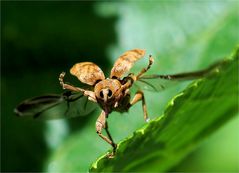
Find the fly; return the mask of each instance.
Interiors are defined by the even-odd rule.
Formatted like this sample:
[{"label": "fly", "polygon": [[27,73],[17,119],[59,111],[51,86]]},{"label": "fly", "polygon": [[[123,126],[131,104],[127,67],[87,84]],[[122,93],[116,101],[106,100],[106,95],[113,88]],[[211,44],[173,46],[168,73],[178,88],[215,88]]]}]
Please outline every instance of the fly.
[{"label": "fly", "polygon": [[[103,71],[95,64],[91,62],[83,62],[75,64],[70,70],[70,73],[79,79],[83,83],[91,86],[92,90],[80,88],[64,82],[65,72],[62,72],[59,77],[60,84],[66,92],[60,95],[49,95],[32,98],[24,101],[17,106],[15,110],[15,113],[20,116],[31,116],[35,118],[40,118],[49,119],[61,117],[70,117],[86,115],[92,112],[95,108],[97,104],[101,107],[102,111],[97,120],[96,121],[96,131],[99,136],[113,147],[113,151],[107,155],[110,158],[114,157],[117,148],[117,144],[114,141],[109,131],[108,127],[107,118],[112,111],[122,112],[126,112],[135,104],[140,101],[142,102],[143,114],[144,119],[147,123],[150,120],[148,116],[146,104],[143,90],[159,91],[167,88],[167,83],[172,83],[172,81],[189,80],[200,78],[207,76],[218,69],[223,62],[218,62],[203,70],[194,72],[184,73],[169,75],[157,75],[159,74],[148,75],[144,74],[152,67],[154,60],[150,54],[148,65],[137,74],[130,73],[126,75],[137,61],[145,56],[145,50],[137,49],[126,51],[126,52],[117,59],[111,71],[109,78],[105,78]],[[130,90],[133,85],[139,86],[139,89],[131,100]],[[107,135],[102,134],[102,129],[105,129]],[[57,110],[58,114],[55,113]]]}]

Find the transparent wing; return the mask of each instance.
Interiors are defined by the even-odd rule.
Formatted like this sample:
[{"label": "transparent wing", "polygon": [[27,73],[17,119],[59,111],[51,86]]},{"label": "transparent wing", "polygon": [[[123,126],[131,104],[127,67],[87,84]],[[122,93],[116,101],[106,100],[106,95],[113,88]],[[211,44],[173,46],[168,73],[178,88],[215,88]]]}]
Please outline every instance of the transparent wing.
[{"label": "transparent wing", "polygon": [[175,85],[179,82],[181,81],[185,81],[197,79],[210,76],[214,74],[220,70],[221,66],[225,64],[227,62],[225,61],[219,61],[214,64],[203,70],[192,72],[183,73],[168,75],[159,75],[155,74],[151,75],[143,75],[135,82],[135,86],[140,89],[158,92]]},{"label": "transparent wing", "polygon": [[24,101],[17,106],[14,111],[18,116],[24,117],[29,116],[38,119],[43,119],[47,120],[52,119],[66,118],[70,118],[78,116],[83,116],[89,114],[94,111],[97,106],[95,103],[91,102],[81,93],[77,93],[69,92],[70,91],[66,92],[61,95],[52,94],[43,96],[35,97]]}]

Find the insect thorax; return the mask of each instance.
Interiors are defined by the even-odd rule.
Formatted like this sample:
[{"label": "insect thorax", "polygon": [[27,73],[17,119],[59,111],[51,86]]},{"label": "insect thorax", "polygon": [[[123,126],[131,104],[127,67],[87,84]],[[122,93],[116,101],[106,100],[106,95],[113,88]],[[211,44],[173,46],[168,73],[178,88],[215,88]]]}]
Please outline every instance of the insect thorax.
[{"label": "insect thorax", "polygon": [[123,90],[121,89],[122,85],[120,80],[116,79],[106,79],[99,82],[95,85],[94,90],[98,104],[106,111],[110,113],[113,110],[118,110],[119,106],[120,106],[123,104],[120,102],[124,101],[125,103],[125,98],[124,100],[125,95]]}]

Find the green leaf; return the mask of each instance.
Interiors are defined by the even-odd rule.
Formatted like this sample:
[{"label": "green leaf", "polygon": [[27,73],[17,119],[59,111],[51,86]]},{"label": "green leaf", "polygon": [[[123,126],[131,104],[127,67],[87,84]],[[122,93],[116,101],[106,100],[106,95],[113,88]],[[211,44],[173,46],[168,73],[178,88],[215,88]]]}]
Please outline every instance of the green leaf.
[{"label": "green leaf", "polygon": [[89,172],[120,172],[157,171],[168,171],[197,147],[199,143],[211,134],[230,119],[235,116],[238,110],[237,96],[239,92],[238,87],[239,47],[232,56],[232,59],[228,60],[226,64],[222,67],[218,74],[210,78],[201,79],[196,81],[172,99],[162,116],[152,121],[144,127],[138,130],[130,137],[119,144],[115,158],[109,159],[104,155],[95,162]]}]

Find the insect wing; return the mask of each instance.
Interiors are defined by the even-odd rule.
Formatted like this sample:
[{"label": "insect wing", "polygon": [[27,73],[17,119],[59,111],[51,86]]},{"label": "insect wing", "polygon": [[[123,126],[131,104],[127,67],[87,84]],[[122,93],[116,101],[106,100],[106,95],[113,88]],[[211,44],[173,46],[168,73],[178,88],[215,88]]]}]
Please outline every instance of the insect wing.
[{"label": "insect wing", "polygon": [[[157,92],[165,90],[165,89],[171,87],[169,86],[173,86],[179,82],[180,81],[173,80],[169,80],[158,77],[159,78],[152,78],[142,79],[138,79],[134,84],[137,89],[138,91],[138,89],[143,90],[149,90],[147,91]],[[147,77],[149,76],[144,76]]]},{"label": "insect wing", "polygon": [[131,69],[135,62],[140,59],[145,55],[145,50],[138,49],[134,49],[126,52],[118,58],[113,67],[111,71],[110,79],[111,78],[120,78]]},{"label": "insect wing", "polygon": [[97,104],[93,102],[88,100],[88,97],[86,97],[81,93],[77,93],[69,96],[65,102],[67,106],[66,110],[65,115],[67,118],[77,117],[75,116],[83,116],[87,115],[91,113],[97,108]]},{"label": "insect wing", "polygon": [[225,64],[226,61],[220,61],[218,62],[217,62],[207,68],[203,70],[192,72],[182,73],[170,75],[156,75],[158,74],[150,75],[142,75],[135,83],[136,87],[141,89],[146,90],[158,92],[175,85],[181,81],[187,81],[201,78],[206,77],[208,77],[214,74],[220,70],[221,66]]},{"label": "insect wing", "polygon": [[29,99],[25,100],[16,107],[14,111],[18,116],[34,116],[38,114],[39,113],[43,112],[45,110],[55,106],[59,104],[64,100],[62,96],[60,95],[56,95],[50,94],[52,95],[48,95],[36,97]]},{"label": "insect wing", "polygon": [[75,76],[83,83],[90,85],[94,85],[97,81],[105,79],[105,77],[103,71],[95,64],[91,62],[81,62],[83,63],[78,63],[73,66],[70,70],[70,73]]},{"label": "insect wing", "polygon": [[25,117],[28,116],[39,119],[47,120],[51,119],[68,118],[79,116],[83,116],[88,114],[92,112],[96,107],[97,106],[93,103],[88,101],[88,99],[81,94],[83,93],[74,93],[68,92],[61,95],[49,95],[41,96],[30,99],[28,99],[19,104],[15,110],[14,110],[17,115]]}]

